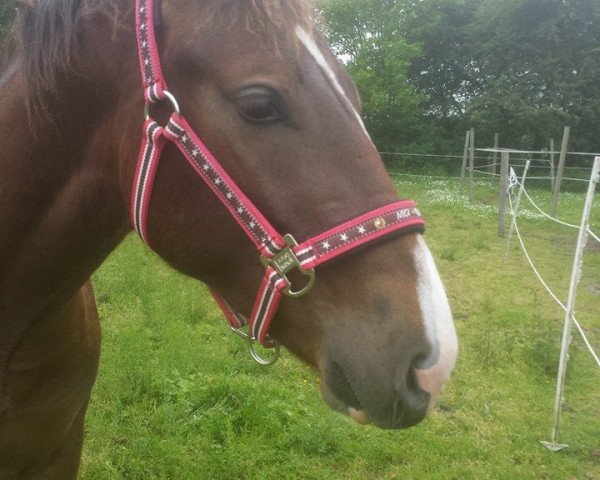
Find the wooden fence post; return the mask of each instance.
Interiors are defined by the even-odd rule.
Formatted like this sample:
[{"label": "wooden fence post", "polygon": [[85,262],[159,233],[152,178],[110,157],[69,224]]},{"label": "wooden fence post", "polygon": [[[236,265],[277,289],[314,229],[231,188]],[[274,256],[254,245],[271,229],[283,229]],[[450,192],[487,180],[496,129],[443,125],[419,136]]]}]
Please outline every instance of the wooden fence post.
[{"label": "wooden fence post", "polygon": [[499,141],[499,134],[495,132],[494,139],[494,144],[493,161],[492,160],[493,165],[491,169],[491,171],[494,175],[497,174],[497,160],[498,160],[497,156],[497,152]]},{"label": "wooden fence post", "polygon": [[550,165],[551,187],[551,193],[553,194],[555,187],[555,163],[554,144],[554,140],[552,137],[550,140]]},{"label": "wooden fence post", "polygon": [[464,182],[466,168],[468,152],[469,148],[469,142],[470,132],[468,129],[466,132],[464,148],[462,164],[461,169],[460,180]]},{"label": "wooden fence post", "polygon": [[498,235],[503,237],[505,233],[505,218],[507,195],[509,168],[509,151],[501,151],[501,158],[500,181],[500,187],[498,212]]},{"label": "wooden fence post", "polygon": [[470,128],[470,144],[469,167],[469,202],[472,203],[474,202],[474,168],[475,146],[475,132],[474,128]]},{"label": "wooden fence post", "polygon": [[565,125],[564,129],[563,138],[562,142],[558,168],[555,182],[555,186],[553,194],[553,198],[551,210],[551,214],[555,219],[557,214],[558,199],[563,175],[563,171],[567,152],[570,133],[570,127]]}]

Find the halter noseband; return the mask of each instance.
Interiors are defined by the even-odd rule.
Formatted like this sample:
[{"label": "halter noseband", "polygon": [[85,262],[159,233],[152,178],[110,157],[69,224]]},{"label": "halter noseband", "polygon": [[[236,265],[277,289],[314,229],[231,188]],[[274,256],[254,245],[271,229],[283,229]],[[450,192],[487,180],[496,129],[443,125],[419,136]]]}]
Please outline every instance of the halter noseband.
[{"label": "halter noseband", "polygon": [[[326,231],[299,244],[291,235],[280,235],[223,169],[181,114],[176,99],[168,90],[161,69],[154,28],[157,16],[154,16],[156,0],[136,0],[136,27],[139,58],[144,88],[146,120],[143,129],[143,139],[135,174],[131,202],[132,219],[134,227],[145,243],[149,243],[147,228],[148,212],[154,180],[162,151],[167,141],[173,142],[196,173],[216,195],[260,252],[265,272],[252,312],[248,319],[234,309],[214,291],[212,293],[234,331],[248,340],[251,355],[261,364],[271,364],[277,359],[279,348],[277,341],[268,335],[268,330],[282,296],[298,297],[307,293],[313,286],[317,266],[361,245],[393,232],[401,230],[423,230],[424,222],[413,201],[399,201],[376,209]],[[164,128],[149,116],[149,105],[165,100],[171,102],[174,112]],[[307,277],[304,286],[296,289],[286,275],[295,269]],[[258,355],[254,348],[255,341],[267,348],[276,348],[276,354],[267,360]],[[240,330],[246,324],[249,328],[248,335]]]}]

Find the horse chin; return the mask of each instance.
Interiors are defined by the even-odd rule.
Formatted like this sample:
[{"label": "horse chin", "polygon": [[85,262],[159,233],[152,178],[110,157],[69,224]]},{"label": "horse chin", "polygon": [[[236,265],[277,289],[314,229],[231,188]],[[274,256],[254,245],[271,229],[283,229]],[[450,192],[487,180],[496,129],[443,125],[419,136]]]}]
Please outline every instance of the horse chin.
[{"label": "horse chin", "polygon": [[320,385],[322,397],[327,406],[333,410],[337,412],[351,416],[351,411],[359,412],[363,410],[348,406],[347,404],[340,400],[333,394],[324,381],[321,381]]},{"label": "horse chin", "polygon": [[372,423],[372,420],[363,408],[355,408],[351,406],[347,406],[344,402],[340,401],[327,387],[325,383],[321,383],[321,388],[322,396],[326,404],[334,411],[347,415],[358,424],[363,425],[368,425]]},{"label": "horse chin", "polygon": [[[388,403],[381,406],[379,396],[374,397],[363,390],[361,395],[361,389],[355,391],[346,378],[335,375],[324,376],[322,372],[320,385],[322,397],[325,403],[333,410],[348,416],[359,425],[372,425],[384,429],[406,429],[421,422],[430,410],[434,402],[434,396],[419,387],[415,388],[411,394],[407,394],[402,402],[398,401],[393,406]],[[334,363],[334,368],[329,370],[338,372]]]}]

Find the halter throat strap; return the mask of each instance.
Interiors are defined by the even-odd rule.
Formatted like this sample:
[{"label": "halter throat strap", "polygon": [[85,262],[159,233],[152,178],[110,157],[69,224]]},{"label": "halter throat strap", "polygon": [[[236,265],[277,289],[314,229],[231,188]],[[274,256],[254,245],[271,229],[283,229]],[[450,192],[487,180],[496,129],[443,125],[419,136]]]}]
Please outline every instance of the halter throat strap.
[{"label": "halter throat strap", "polygon": [[[143,137],[134,178],[131,199],[132,224],[145,243],[152,246],[148,234],[148,212],[157,168],[163,149],[168,141],[175,144],[190,167],[214,193],[258,250],[265,269],[264,274],[253,309],[249,317],[240,314],[215,292],[212,293],[233,329],[248,340],[250,352],[259,363],[270,365],[277,357],[266,360],[257,354],[253,345],[257,341],[266,348],[278,348],[277,342],[267,334],[282,296],[298,297],[305,294],[313,287],[316,267],[362,245],[394,232],[423,231],[424,222],[414,202],[409,200],[395,202],[370,211],[298,244],[291,235],[281,236],[231,178],[180,113],[176,98],[169,92],[161,69],[155,33],[156,15],[158,0],[136,0],[136,35],[147,116],[143,129]],[[167,99],[172,103],[174,111],[166,126],[162,126],[149,116],[149,105]],[[299,287],[292,285],[287,274],[295,269],[306,277],[306,283]],[[247,324],[249,328],[249,334],[242,333],[240,329]]]}]

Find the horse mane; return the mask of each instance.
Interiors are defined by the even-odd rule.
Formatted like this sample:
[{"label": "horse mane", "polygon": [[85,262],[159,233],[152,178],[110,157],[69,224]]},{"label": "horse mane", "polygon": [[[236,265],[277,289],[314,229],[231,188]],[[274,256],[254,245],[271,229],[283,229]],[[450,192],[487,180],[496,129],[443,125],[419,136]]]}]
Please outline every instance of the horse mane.
[{"label": "horse mane", "polygon": [[[56,93],[63,75],[72,69],[76,59],[76,47],[80,24],[82,20],[94,14],[101,14],[108,18],[116,28],[121,28],[119,8],[121,0],[15,0],[17,5],[17,14],[5,48],[5,59],[2,63],[1,73],[12,60],[18,59],[26,84],[28,95],[28,106],[34,110],[44,110],[44,99],[46,95]],[[267,29],[278,32],[292,32],[291,22],[310,28],[315,12],[312,0],[196,0],[204,2],[206,11],[201,21],[207,24],[218,17],[230,25],[244,25],[247,30],[254,33],[263,32]]]},{"label": "horse mane", "polygon": [[15,0],[17,11],[15,20],[6,40],[3,67],[9,65],[14,61],[18,61],[27,90],[27,105],[30,112],[40,114],[45,112],[44,98],[48,94],[56,93],[60,82],[61,75],[71,70],[75,56],[75,47],[81,19],[100,12],[116,20],[117,13],[116,0]]}]

